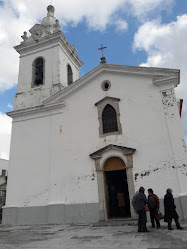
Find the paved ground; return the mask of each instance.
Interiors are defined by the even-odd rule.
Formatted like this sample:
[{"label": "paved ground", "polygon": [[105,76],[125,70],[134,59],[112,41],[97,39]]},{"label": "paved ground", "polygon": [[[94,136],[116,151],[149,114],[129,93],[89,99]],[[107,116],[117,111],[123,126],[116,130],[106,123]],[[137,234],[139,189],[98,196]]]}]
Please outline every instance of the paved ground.
[{"label": "paved ground", "polygon": [[117,225],[109,226],[83,226],[61,225],[25,226],[14,226],[10,227],[4,226],[0,226],[0,249],[39,249],[78,249],[114,249],[118,248],[125,249],[172,248],[179,249],[183,248],[187,249],[187,223],[183,224],[184,230],[182,231],[174,229],[173,231],[168,231],[164,222],[161,230],[153,229],[152,228],[150,233],[137,233],[137,227],[132,225],[128,226],[115,226]]}]

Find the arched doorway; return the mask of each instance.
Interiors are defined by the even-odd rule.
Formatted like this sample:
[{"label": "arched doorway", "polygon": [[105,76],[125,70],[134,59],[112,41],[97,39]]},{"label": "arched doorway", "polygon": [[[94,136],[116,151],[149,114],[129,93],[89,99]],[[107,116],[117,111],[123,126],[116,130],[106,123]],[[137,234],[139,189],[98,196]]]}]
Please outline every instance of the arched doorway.
[{"label": "arched doorway", "polygon": [[130,206],[129,193],[127,177],[125,166],[125,164],[121,158],[117,157],[112,157],[108,159],[107,159],[104,165],[104,172],[105,188],[106,204],[107,214],[108,218],[124,218],[131,217]]}]

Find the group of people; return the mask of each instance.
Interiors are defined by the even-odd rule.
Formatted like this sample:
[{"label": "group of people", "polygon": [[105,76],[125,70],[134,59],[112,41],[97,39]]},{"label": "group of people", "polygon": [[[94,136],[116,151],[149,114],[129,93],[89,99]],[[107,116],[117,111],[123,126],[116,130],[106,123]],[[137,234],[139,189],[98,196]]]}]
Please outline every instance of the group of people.
[{"label": "group of people", "polygon": [[[152,227],[153,228],[155,228],[155,222],[158,230],[160,228],[159,213],[159,207],[160,205],[158,196],[154,194],[152,189],[150,187],[148,190],[148,198],[146,198],[145,191],[144,187],[140,187],[139,192],[137,192],[132,201],[132,204],[136,212],[139,216],[138,221],[138,232],[149,232],[149,231],[146,226],[147,220],[146,211],[150,211],[150,216]],[[172,221],[172,219],[174,219],[176,224],[177,229],[183,229],[180,225],[179,221],[179,217],[176,211],[176,207],[174,203],[174,200],[171,189],[167,189],[166,194],[164,197],[164,209],[165,213],[164,217],[164,221],[168,223],[168,230],[173,230],[172,225],[171,227]]]}]

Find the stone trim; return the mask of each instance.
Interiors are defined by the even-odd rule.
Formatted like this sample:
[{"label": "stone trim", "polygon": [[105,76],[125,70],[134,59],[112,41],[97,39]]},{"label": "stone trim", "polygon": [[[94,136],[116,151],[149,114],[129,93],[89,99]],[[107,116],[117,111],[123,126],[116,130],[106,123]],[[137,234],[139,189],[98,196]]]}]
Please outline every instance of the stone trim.
[{"label": "stone trim", "polygon": [[106,97],[102,99],[96,103],[95,102],[95,106],[99,106],[103,101],[120,101],[120,99],[118,98],[106,96]]},{"label": "stone trim", "polygon": [[[123,161],[125,166],[124,169],[126,169],[129,193],[130,203],[131,218],[136,218],[137,216],[134,211],[134,209],[131,204],[133,196],[134,196],[135,192],[133,174],[133,153],[137,150],[130,148],[124,147],[111,144],[107,146],[89,155],[95,162],[95,171],[97,174],[98,191],[99,203],[99,220],[107,220],[106,200],[105,195],[104,171],[103,167],[107,159],[111,158],[109,157],[108,156],[102,165],[101,160],[105,157],[105,153],[108,153],[110,149],[113,153],[114,151],[115,150],[122,153],[120,157]],[[111,157],[119,157],[118,153],[111,154]]]},{"label": "stone trim", "polygon": [[[111,82],[108,80],[104,80],[101,85],[102,90],[104,91],[108,91],[111,87]],[[105,87],[105,84],[108,84],[108,88]]]},{"label": "stone trim", "polygon": [[178,85],[180,80],[179,77],[181,76],[175,75],[171,76],[165,76],[161,78],[157,79],[153,79],[153,84],[157,86],[160,86],[166,84],[171,84],[171,83],[175,86],[177,86]]},{"label": "stone trim", "polygon": [[[120,146],[111,144],[106,146],[105,147],[98,150],[93,153],[92,152],[89,156],[93,159],[97,158],[101,158],[103,153],[105,153],[107,151],[112,149],[117,150],[121,150],[124,155],[130,155],[132,154],[137,150],[135,149],[122,146]],[[132,166],[132,161],[131,164]],[[129,164],[128,166],[130,166]]]},{"label": "stone trim", "polygon": [[[98,110],[99,130],[99,136],[102,137],[108,136],[111,135],[117,135],[122,134],[122,127],[120,122],[120,118],[119,103],[120,99],[118,98],[110,97],[106,97],[104,98],[96,103],[95,102],[95,106],[97,106]],[[103,133],[102,115],[104,109],[107,104],[111,105],[115,110],[116,111],[117,119],[118,131],[107,133]]]}]

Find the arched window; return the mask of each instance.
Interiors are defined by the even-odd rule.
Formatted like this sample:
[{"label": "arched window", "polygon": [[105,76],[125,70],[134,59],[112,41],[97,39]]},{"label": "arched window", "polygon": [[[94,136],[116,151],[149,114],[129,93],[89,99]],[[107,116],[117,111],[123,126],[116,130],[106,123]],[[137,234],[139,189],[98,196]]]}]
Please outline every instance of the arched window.
[{"label": "arched window", "polygon": [[68,85],[72,83],[73,81],[73,74],[72,69],[70,65],[67,66],[68,82]]},{"label": "arched window", "polygon": [[34,86],[38,86],[44,84],[44,59],[40,57],[41,58],[38,58],[34,61],[33,66],[33,84]]},{"label": "arched window", "polygon": [[112,105],[107,104],[104,109],[102,113],[102,119],[103,129],[103,133],[108,133],[118,131],[117,117],[115,109],[111,106]]}]

